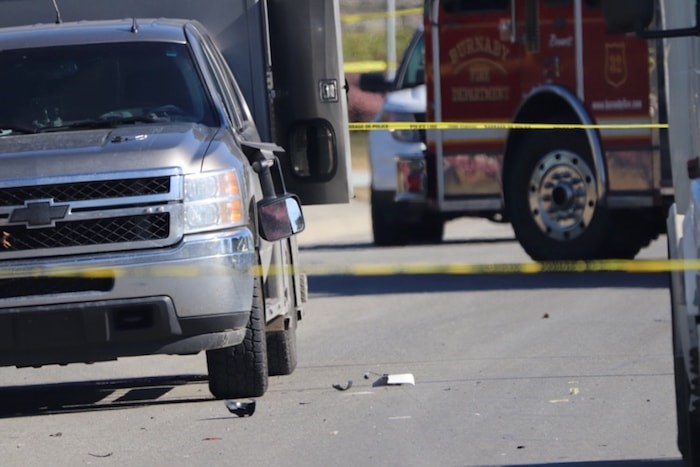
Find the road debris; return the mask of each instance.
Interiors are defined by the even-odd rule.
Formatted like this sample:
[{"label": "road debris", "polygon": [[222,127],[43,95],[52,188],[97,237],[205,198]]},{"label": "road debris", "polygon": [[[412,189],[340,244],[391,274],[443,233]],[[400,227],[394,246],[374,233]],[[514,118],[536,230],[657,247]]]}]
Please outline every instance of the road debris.
[{"label": "road debris", "polygon": [[385,374],[383,375],[373,383],[373,387],[381,386],[404,385],[415,385],[415,379],[413,374],[409,373],[403,374]]},{"label": "road debris", "polygon": [[225,400],[225,404],[228,410],[239,417],[253,416],[256,408],[256,404],[255,400],[244,401],[230,400]]},{"label": "road debris", "polygon": [[344,386],[340,384],[333,384],[332,387],[337,390],[340,391],[346,391],[351,388],[353,384],[352,380],[348,380],[347,384]]},{"label": "road debris", "polygon": [[99,454],[88,452],[88,455],[98,458],[105,458],[110,457],[114,454],[111,452],[103,454]]}]

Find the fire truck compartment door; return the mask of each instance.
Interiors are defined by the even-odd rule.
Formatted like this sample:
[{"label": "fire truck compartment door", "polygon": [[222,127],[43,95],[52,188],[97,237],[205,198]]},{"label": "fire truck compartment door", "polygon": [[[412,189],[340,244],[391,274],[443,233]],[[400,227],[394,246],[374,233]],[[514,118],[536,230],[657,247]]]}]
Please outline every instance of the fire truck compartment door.
[{"label": "fire truck compartment door", "polygon": [[286,149],[279,156],[288,190],[298,195],[304,204],[348,203],[351,193],[346,83],[342,69],[342,52],[339,22],[339,0],[267,0],[272,74],[272,111],[273,138]]}]

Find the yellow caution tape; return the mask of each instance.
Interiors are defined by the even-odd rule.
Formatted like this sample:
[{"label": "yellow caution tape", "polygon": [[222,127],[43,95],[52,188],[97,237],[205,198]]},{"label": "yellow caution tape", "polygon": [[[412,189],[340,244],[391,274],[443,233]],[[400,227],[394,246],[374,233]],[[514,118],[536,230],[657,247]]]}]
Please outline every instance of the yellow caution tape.
[{"label": "yellow caution tape", "polygon": [[566,130],[577,129],[668,129],[668,124],[662,123],[634,123],[626,124],[622,123],[616,124],[554,124],[532,123],[486,122],[356,122],[349,124],[349,131],[397,130],[455,130],[468,129],[472,130],[485,129],[549,130],[562,129]]},{"label": "yellow caution tape", "polygon": [[381,72],[386,71],[388,67],[388,63],[385,61],[378,60],[376,61],[367,61],[345,62],[344,65],[344,73],[358,73]]},{"label": "yellow caution tape", "polygon": [[563,261],[541,262],[507,263],[500,264],[488,263],[481,264],[475,263],[427,264],[368,264],[335,266],[325,265],[304,265],[301,271],[310,276],[346,275],[357,276],[400,275],[471,275],[504,274],[572,273],[613,272],[638,273],[659,273],[675,271],[700,270],[700,260],[687,261],[683,260],[597,260],[593,261]]},{"label": "yellow caution tape", "polygon": [[368,20],[381,19],[393,16],[398,17],[403,16],[420,15],[423,13],[423,9],[419,7],[415,8],[396,10],[392,13],[388,12],[376,12],[345,15],[341,17],[341,22],[346,24],[362,22]]},{"label": "yellow caution tape", "polygon": [[[610,260],[501,263],[461,263],[439,264],[417,263],[391,264],[366,264],[346,265],[306,264],[299,268],[300,272],[309,276],[377,276],[400,275],[483,275],[516,274],[616,272],[621,273],[664,273],[686,271],[700,271],[700,260],[680,260],[650,259],[652,260]],[[195,267],[154,267],[144,270],[133,271],[126,269],[116,268],[81,270],[67,268],[62,270],[48,271],[39,269],[32,271],[0,271],[0,279],[8,279],[20,277],[87,278],[99,279],[125,277],[192,277],[201,275],[202,271]],[[290,274],[295,270],[291,265],[271,266],[268,270],[269,274]],[[262,274],[260,267],[253,266],[247,270],[252,274]]]}]

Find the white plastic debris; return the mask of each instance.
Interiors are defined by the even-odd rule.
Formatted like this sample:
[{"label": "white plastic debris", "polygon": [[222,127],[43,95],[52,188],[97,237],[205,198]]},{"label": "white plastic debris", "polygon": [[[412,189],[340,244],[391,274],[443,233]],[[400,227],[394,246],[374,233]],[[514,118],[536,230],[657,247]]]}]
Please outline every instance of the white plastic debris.
[{"label": "white plastic debris", "polygon": [[402,374],[386,374],[386,385],[404,385],[406,384],[415,385],[415,379],[413,374],[409,373]]}]

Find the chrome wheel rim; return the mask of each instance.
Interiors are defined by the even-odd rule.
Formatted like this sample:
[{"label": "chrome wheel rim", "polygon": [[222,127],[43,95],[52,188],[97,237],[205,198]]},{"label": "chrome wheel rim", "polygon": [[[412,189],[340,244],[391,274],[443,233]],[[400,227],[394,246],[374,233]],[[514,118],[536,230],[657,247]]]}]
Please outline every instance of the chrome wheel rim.
[{"label": "chrome wheel rim", "polygon": [[590,225],[597,205],[597,195],[594,175],[587,162],[577,154],[566,150],[557,150],[549,153],[542,158],[535,167],[528,186],[530,212],[538,228],[547,236],[558,241],[569,241],[582,235]]}]

